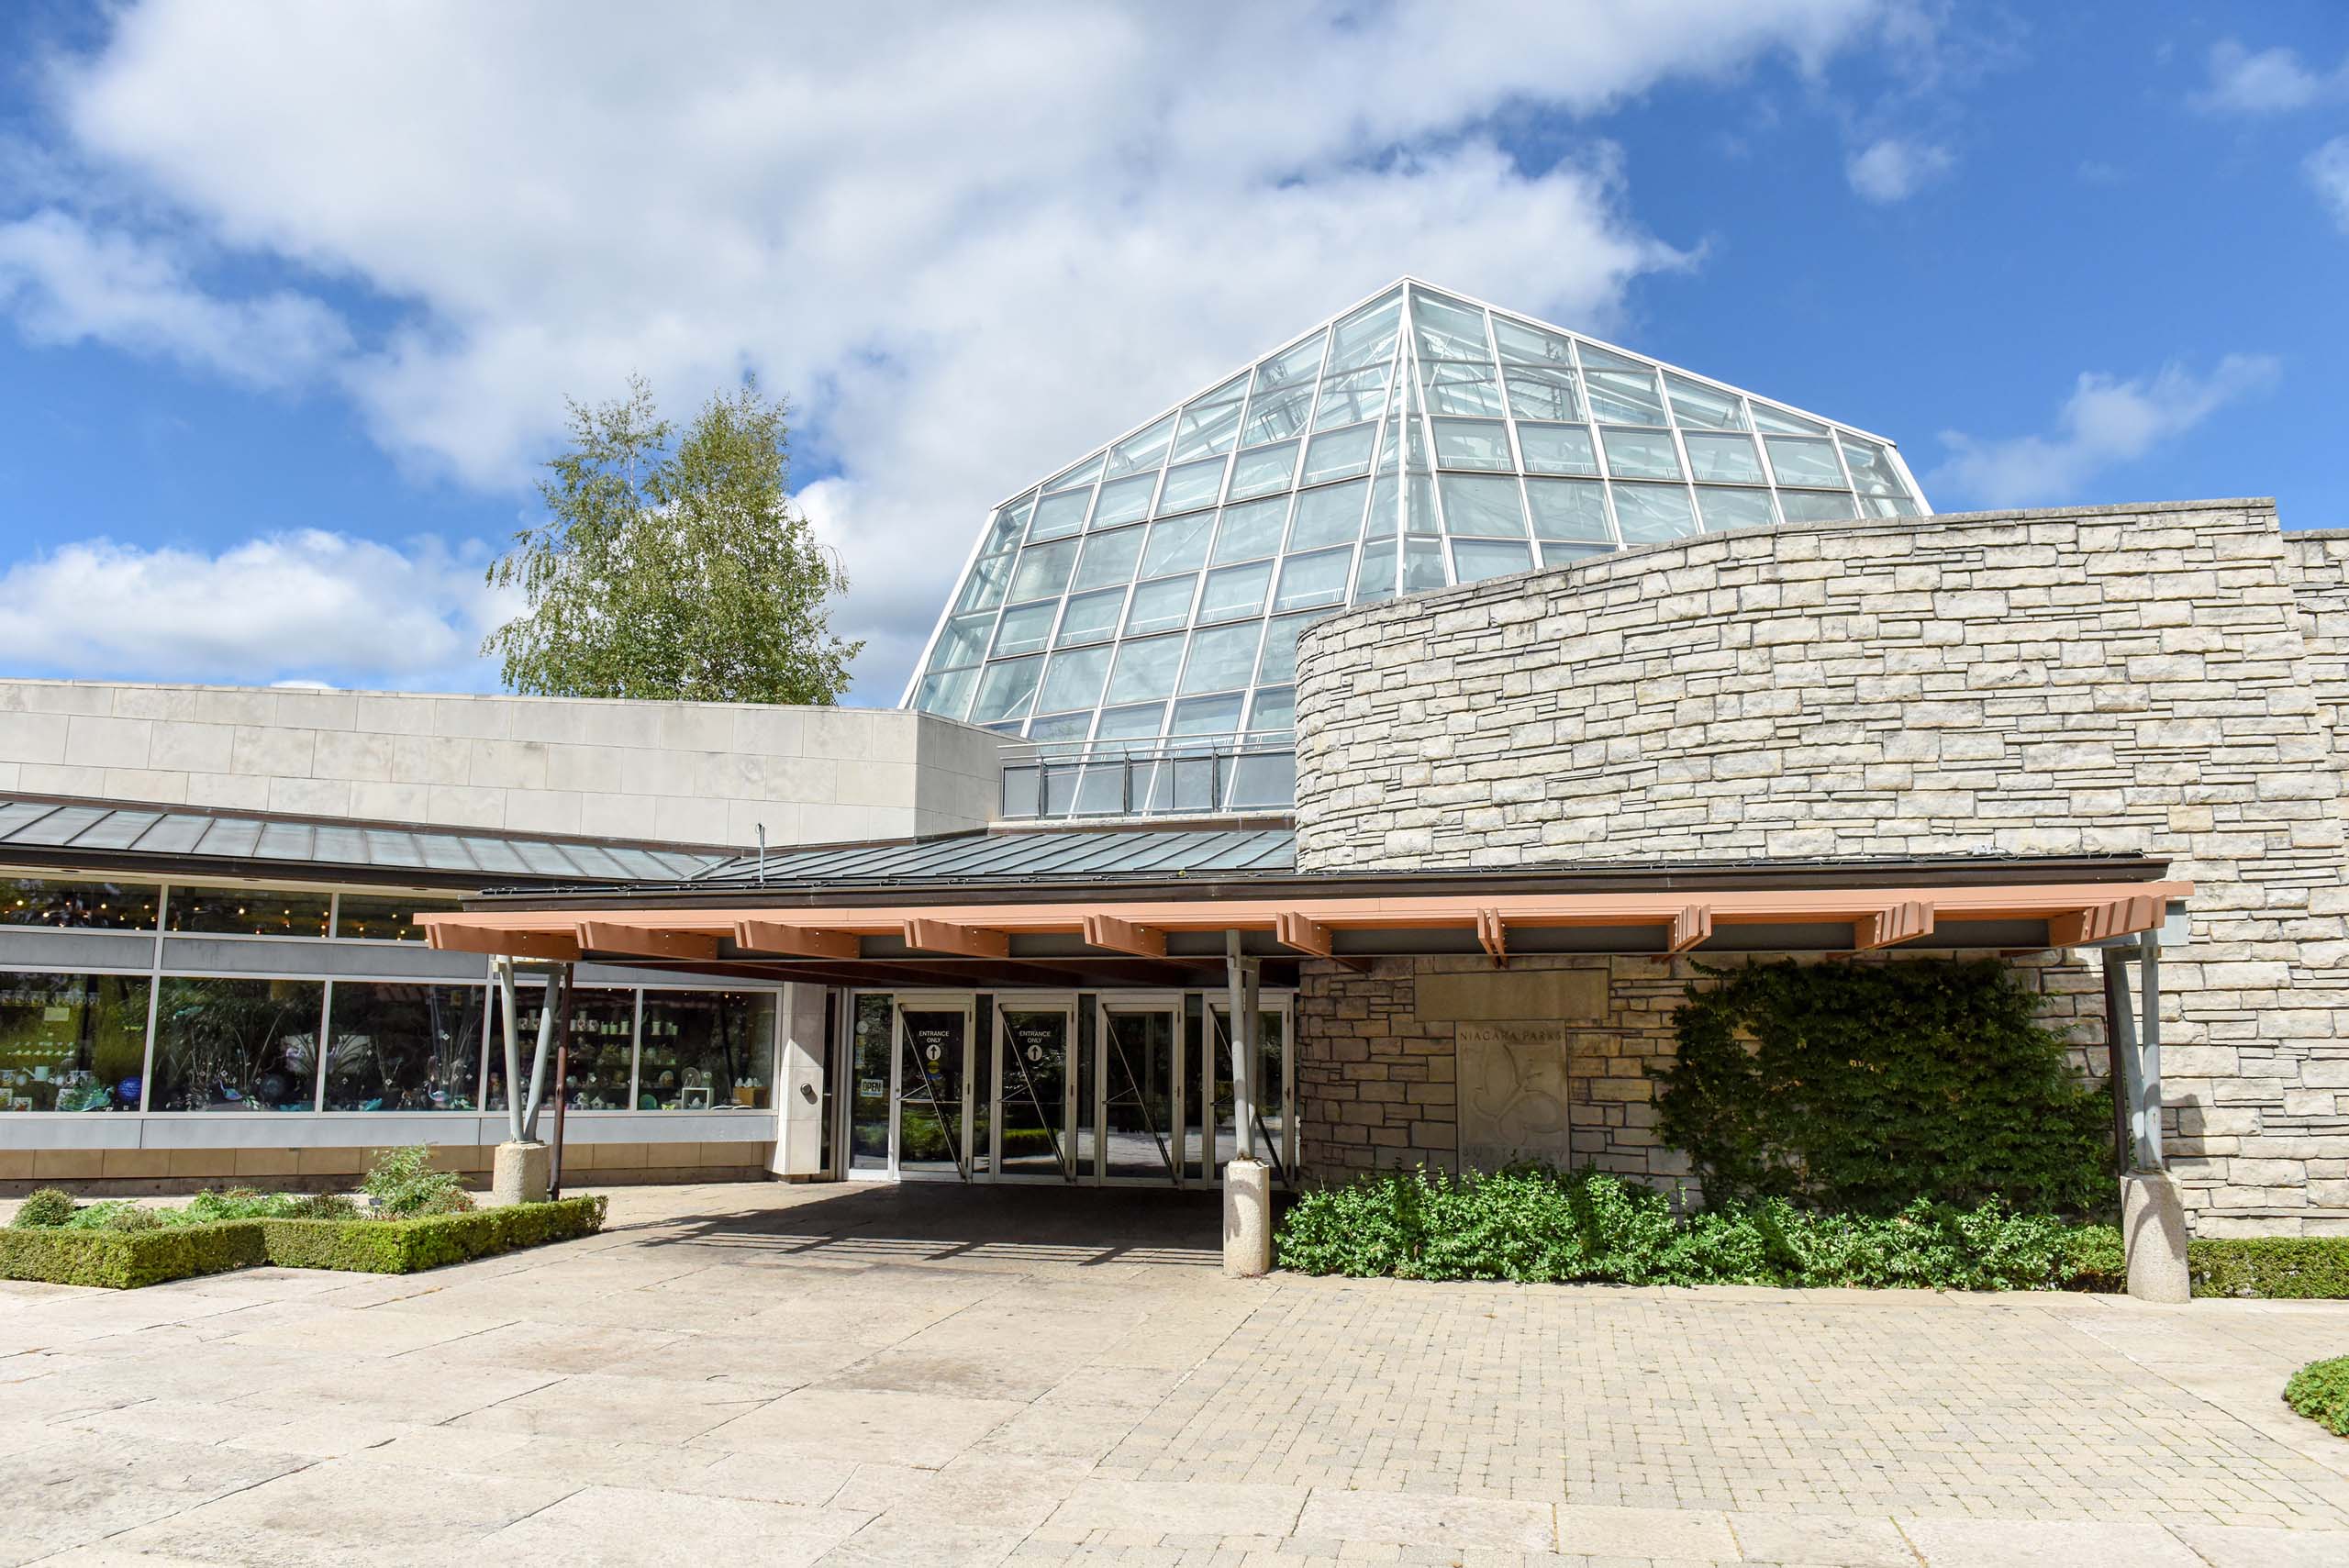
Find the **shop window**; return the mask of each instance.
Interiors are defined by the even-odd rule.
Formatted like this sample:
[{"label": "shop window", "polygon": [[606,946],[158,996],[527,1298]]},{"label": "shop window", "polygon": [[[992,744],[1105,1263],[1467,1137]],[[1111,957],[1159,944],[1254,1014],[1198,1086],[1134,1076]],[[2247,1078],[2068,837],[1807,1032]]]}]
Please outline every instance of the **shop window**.
[{"label": "shop window", "polygon": [[0,974],[0,1111],[109,1111],[138,1110],[145,1057],[149,982],[145,977],[17,973]]},{"label": "shop window", "polygon": [[61,879],[0,878],[0,925],[36,926],[89,929],[154,930],[159,889],[153,885]]},{"label": "shop window", "polygon": [[149,1108],[166,1112],[254,1112],[303,1111],[314,1108],[323,984],[316,982],[170,976],[160,982]]},{"label": "shop window", "polygon": [[195,934],[253,935],[295,938],[323,938],[328,936],[331,898],[326,894],[257,887],[221,888],[173,884],[168,895],[165,929],[174,932]]},{"label": "shop window", "polygon": [[[626,989],[579,987],[573,991],[571,1010],[565,1102],[569,1109],[625,1109],[629,1102],[634,1041],[635,992]],[[507,1110],[502,996],[492,991],[485,1109]],[[518,1041],[519,1072],[526,1080],[531,1070],[540,1020],[542,990],[534,987],[519,991]],[[551,1086],[557,1069],[553,1042],[550,1042],[546,1081]]]},{"label": "shop window", "polygon": [[644,994],[639,1109],[768,1109],[776,1019],[774,994],[763,992],[674,992],[649,990]]},{"label": "shop window", "polygon": [[415,895],[387,896],[345,894],[340,896],[334,933],[337,939],[423,942],[426,932],[413,922],[417,913],[454,911],[460,907],[459,901],[428,898]]},{"label": "shop window", "polygon": [[484,995],[481,986],[336,981],[329,1000],[326,1053],[326,1109],[333,1111],[468,1111],[476,1108]]}]

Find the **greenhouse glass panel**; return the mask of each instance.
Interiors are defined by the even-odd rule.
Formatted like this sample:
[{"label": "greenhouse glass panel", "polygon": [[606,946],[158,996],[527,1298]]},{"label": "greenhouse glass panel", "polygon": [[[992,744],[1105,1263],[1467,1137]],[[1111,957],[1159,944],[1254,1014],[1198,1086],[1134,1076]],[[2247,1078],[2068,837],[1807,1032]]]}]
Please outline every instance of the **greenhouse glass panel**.
[{"label": "greenhouse glass panel", "polygon": [[1175,416],[1171,413],[1121,443],[1111,451],[1105,473],[1108,477],[1145,471],[1155,471],[1161,466],[1171,445]]},{"label": "greenhouse glass panel", "polygon": [[1200,397],[1182,411],[1170,459],[1177,462],[1199,456],[1230,451],[1237,437],[1250,375],[1246,372]]},{"label": "greenhouse glass panel", "polygon": [[1601,432],[1609,474],[1619,478],[1676,479],[1682,476],[1671,432],[1607,428]]},{"label": "greenhouse glass panel", "polygon": [[1043,662],[1040,656],[988,664],[985,671],[972,714],[972,722],[985,724],[1025,717],[1034,695]]},{"label": "greenhouse glass panel", "polygon": [[1665,424],[1664,407],[1656,391],[1654,375],[1652,372],[1586,368],[1585,387],[1594,417],[1602,424],[1653,426]]},{"label": "greenhouse glass panel", "polygon": [[1286,544],[1293,551],[1353,540],[1360,532],[1368,482],[1360,480],[1299,493]]},{"label": "greenhouse glass panel", "polygon": [[1059,601],[1048,600],[1040,603],[1014,607],[1005,612],[997,630],[993,652],[997,658],[1040,651],[1045,647],[1050,637]]},{"label": "greenhouse glass panel", "polygon": [[1440,540],[1411,539],[1405,541],[1407,547],[1402,568],[1402,591],[1407,593],[1448,585],[1449,579],[1443,546]]},{"label": "greenhouse glass panel", "polygon": [[1046,496],[1037,508],[1028,537],[1030,544],[1061,538],[1081,531],[1091,504],[1092,493],[1088,490],[1077,490]]},{"label": "greenhouse glass panel", "polygon": [[1248,723],[1249,730],[1253,733],[1279,732],[1294,728],[1294,689],[1288,686],[1258,689],[1254,695]]},{"label": "greenhouse glass panel", "polygon": [[1122,642],[1119,645],[1106,699],[1110,706],[1161,699],[1172,695],[1184,651],[1185,638],[1178,634]]},{"label": "greenhouse glass panel", "polygon": [[1574,361],[1569,339],[1562,334],[1546,331],[1497,313],[1492,317],[1495,340],[1504,362],[1570,368]]},{"label": "greenhouse glass panel", "polygon": [[1158,502],[1157,514],[1163,517],[1214,506],[1220,498],[1227,459],[1214,458],[1169,470]]},{"label": "greenhouse glass panel", "polygon": [[1846,483],[1831,440],[1774,437],[1765,439],[1771,465],[1778,485],[1842,488]]},{"label": "greenhouse glass panel", "polygon": [[967,707],[977,673],[974,668],[927,675],[918,685],[913,707],[950,718],[961,719]]},{"label": "greenhouse glass panel", "polygon": [[1254,667],[1263,625],[1259,620],[1195,632],[1189,656],[1183,673],[1180,690],[1183,695],[1227,690],[1246,686]]},{"label": "greenhouse glass panel", "polygon": [[1152,524],[1141,570],[1143,576],[1152,577],[1180,571],[1191,571],[1204,564],[1216,523],[1215,513],[1197,513]]},{"label": "greenhouse glass panel", "polygon": [[1696,490],[1698,508],[1707,531],[1771,526],[1776,521],[1769,491],[1759,489],[1734,489],[1700,485]]},{"label": "greenhouse glass panel", "polygon": [[955,608],[958,614],[991,609],[1001,603],[1009,578],[1013,558],[1008,554],[981,560],[974,563],[963,592]]},{"label": "greenhouse glass panel", "polygon": [[1543,543],[1539,547],[1543,569],[1552,569],[1574,565],[1598,556],[1614,553],[1614,546],[1586,543]]},{"label": "greenhouse glass panel", "polygon": [[1447,530],[1455,535],[1526,538],[1527,525],[1516,477],[1447,473],[1439,480]]},{"label": "greenhouse glass panel", "polygon": [[1311,485],[1366,473],[1371,465],[1376,426],[1364,424],[1316,436],[1308,451],[1301,483]]},{"label": "greenhouse glass panel", "polygon": [[1385,411],[1390,365],[1383,364],[1334,373],[1322,383],[1319,401],[1314,421],[1316,430],[1378,418]]},{"label": "greenhouse glass panel", "polygon": [[1274,563],[1266,561],[1241,566],[1220,568],[1207,574],[1196,618],[1201,624],[1261,614]]},{"label": "greenhouse glass panel", "polygon": [[1845,520],[1856,517],[1857,511],[1854,497],[1846,492],[1834,493],[1780,490],[1779,500],[1787,520],[1791,523]]},{"label": "greenhouse glass panel", "polygon": [[1423,372],[1426,392],[1426,407],[1434,414],[1476,417],[1497,417],[1505,411],[1497,374],[1489,362],[1466,363],[1440,361],[1425,365]]},{"label": "greenhouse glass panel", "polygon": [[1510,366],[1507,373],[1508,413],[1519,418],[1558,421],[1578,420],[1582,415],[1575,372],[1565,367]]},{"label": "greenhouse glass panel", "polygon": [[1746,435],[1687,432],[1684,437],[1693,477],[1699,482],[1746,484],[1765,484],[1766,478],[1752,439]]},{"label": "greenhouse glass panel", "polygon": [[1364,545],[1356,575],[1353,602],[1359,604],[1377,603],[1393,598],[1397,593],[1397,543],[1391,538],[1383,541]]},{"label": "greenhouse glass panel", "polygon": [[1072,585],[1075,591],[1127,583],[1132,579],[1143,544],[1145,529],[1137,526],[1112,532],[1094,534],[1085,540],[1082,559]]},{"label": "greenhouse glass panel", "polygon": [[1375,362],[1383,365],[1392,358],[1403,304],[1398,291],[1340,320],[1333,331],[1328,362],[1330,372],[1342,371]]},{"label": "greenhouse glass panel", "polygon": [[1044,545],[1030,545],[1022,550],[1012,580],[1010,596],[1014,601],[1026,601],[1063,592],[1075,562],[1077,540],[1066,539]]},{"label": "greenhouse glass panel", "polygon": [[1224,735],[1237,732],[1242,703],[1241,695],[1236,695],[1188,699],[1175,705],[1170,733],[1175,735]]},{"label": "greenhouse glass panel", "polygon": [[1063,648],[1108,638],[1117,630],[1127,595],[1122,588],[1074,595],[1068,600],[1055,639],[1055,646]]},{"label": "greenhouse glass panel", "polygon": [[1685,428],[1693,428],[1742,431],[1748,427],[1740,400],[1735,395],[1679,376],[1668,374],[1665,378],[1667,391],[1676,420]]},{"label": "greenhouse glass panel", "polygon": [[1048,493],[1080,485],[1089,485],[1099,477],[1107,459],[1106,450],[1095,453],[1083,462],[1046,481],[1041,488]]},{"label": "greenhouse glass panel", "polygon": [[1094,735],[1096,740],[1126,740],[1155,738],[1163,733],[1164,705],[1160,702],[1126,707],[1105,709],[1100,715]]},{"label": "greenhouse glass panel", "polygon": [[1263,649],[1255,677],[1258,685],[1290,684],[1295,680],[1297,642],[1302,630],[1317,617],[1311,615],[1289,615],[1272,619],[1267,624]]},{"label": "greenhouse glass panel", "polygon": [[1275,446],[1241,452],[1235,461],[1228,498],[1236,501],[1287,488],[1292,483],[1298,450],[1297,442],[1289,441]]},{"label": "greenhouse glass panel", "polygon": [[952,668],[977,663],[984,657],[994,617],[983,614],[959,618],[949,622],[930,662],[931,667],[937,669]]},{"label": "greenhouse glass panel", "polygon": [[1888,450],[1878,444],[1846,436],[1842,441],[1842,451],[1855,486],[1863,495],[1896,496],[1905,495],[1906,490],[1898,478]]},{"label": "greenhouse glass panel", "polygon": [[1603,485],[1594,481],[1529,478],[1526,482],[1527,497],[1531,506],[1533,536],[1543,540],[1611,543],[1612,536],[1607,515]]},{"label": "greenhouse glass panel", "polygon": [[1213,558],[1218,564],[1275,554],[1282,539],[1289,506],[1288,496],[1282,496],[1225,508]]},{"label": "greenhouse glass panel", "polygon": [[1454,540],[1453,550],[1459,583],[1465,583],[1531,570],[1531,546],[1520,542],[1481,539]]},{"label": "greenhouse glass panel", "polygon": [[1423,360],[1469,359],[1483,360],[1489,357],[1482,309],[1422,290],[1412,290],[1412,311],[1418,354]]},{"label": "greenhouse glass panel", "polygon": [[1130,636],[1183,627],[1188,623],[1197,578],[1186,575],[1141,584],[1134,589],[1124,628],[1125,635]]},{"label": "greenhouse glass panel", "polygon": [[1272,607],[1277,612],[1343,602],[1353,562],[1353,546],[1348,546],[1286,558],[1282,562],[1278,586]]},{"label": "greenhouse glass panel", "polygon": [[1616,484],[1611,489],[1621,538],[1629,545],[1682,538],[1698,531],[1688,491],[1677,485]]},{"label": "greenhouse glass panel", "polygon": [[1432,419],[1436,463],[1442,468],[1507,470],[1515,467],[1509,449],[1506,427],[1500,420]]},{"label": "greenhouse glass panel", "polygon": [[1089,710],[1098,703],[1112,651],[1108,646],[1095,646],[1052,655],[1038,696],[1037,708],[1040,713],[1059,713],[1080,708]]},{"label": "greenhouse glass panel", "polygon": [[1021,540],[1035,498],[1032,493],[1019,501],[999,509],[991,521],[983,539],[979,553],[983,556],[1003,553],[1014,548]]},{"label": "greenhouse glass panel", "polygon": [[1528,473],[1591,476],[1600,473],[1590,429],[1582,426],[1553,426],[1520,423],[1516,429]]},{"label": "greenhouse glass panel", "polygon": [[1754,427],[1766,434],[1811,435],[1825,435],[1829,433],[1826,426],[1817,421],[1756,400],[1751,404]]},{"label": "greenhouse glass panel", "polygon": [[1153,473],[1137,475],[1106,484],[1100,489],[1093,510],[1090,526],[1096,531],[1140,520],[1149,514],[1152,496],[1157,484],[1157,475]]}]

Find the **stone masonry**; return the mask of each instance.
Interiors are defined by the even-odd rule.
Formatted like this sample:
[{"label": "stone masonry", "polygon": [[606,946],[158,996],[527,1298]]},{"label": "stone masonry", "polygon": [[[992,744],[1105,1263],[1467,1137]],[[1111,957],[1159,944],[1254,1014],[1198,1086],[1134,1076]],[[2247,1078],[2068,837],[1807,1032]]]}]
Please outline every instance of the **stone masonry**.
[{"label": "stone masonry", "polygon": [[[1308,630],[1299,646],[1297,807],[1300,868],[1310,871],[1911,855],[2123,852],[2162,856],[2195,884],[2188,940],[2164,955],[2168,1150],[2200,1233],[2349,1232],[2349,902],[2342,762],[2349,740],[2349,535],[2281,532],[2272,502],[2252,500],[1954,516],[1711,535],[1334,616]],[[1360,1151],[1420,1136],[1383,1111]]]}]

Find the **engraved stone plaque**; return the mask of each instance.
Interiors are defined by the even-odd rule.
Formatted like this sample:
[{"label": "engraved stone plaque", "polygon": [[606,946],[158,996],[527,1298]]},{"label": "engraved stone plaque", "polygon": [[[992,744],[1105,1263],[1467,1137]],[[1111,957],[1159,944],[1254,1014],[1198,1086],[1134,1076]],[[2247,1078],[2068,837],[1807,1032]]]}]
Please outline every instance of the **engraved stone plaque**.
[{"label": "engraved stone plaque", "polygon": [[1457,1027],[1460,1159],[1462,1170],[1495,1170],[1516,1161],[1539,1160],[1563,1166],[1570,1162],[1566,1023],[1554,1020],[1462,1022]]}]

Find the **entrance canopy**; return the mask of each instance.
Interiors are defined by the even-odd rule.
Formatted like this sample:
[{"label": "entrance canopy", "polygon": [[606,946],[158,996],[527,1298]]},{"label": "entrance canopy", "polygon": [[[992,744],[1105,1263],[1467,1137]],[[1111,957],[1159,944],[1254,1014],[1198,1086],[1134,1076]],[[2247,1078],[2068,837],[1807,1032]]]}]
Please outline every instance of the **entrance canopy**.
[{"label": "entrance canopy", "polygon": [[1846,952],[1902,946],[2012,952],[2087,945],[2155,929],[2193,884],[2165,878],[2166,862],[2123,857],[1966,859],[1669,868],[1598,867],[1366,876],[1237,875],[1072,885],[941,880],[917,886],[688,886],[484,896],[461,913],[419,916],[433,948],[561,962],[599,959],[859,985],[988,984],[1040,986],[1213,984],[1230,955],[1289,962],[1307,955],[1361,963],[1380,956],[1481,954],[1496,964],[1535,953]]}]

